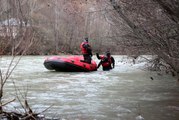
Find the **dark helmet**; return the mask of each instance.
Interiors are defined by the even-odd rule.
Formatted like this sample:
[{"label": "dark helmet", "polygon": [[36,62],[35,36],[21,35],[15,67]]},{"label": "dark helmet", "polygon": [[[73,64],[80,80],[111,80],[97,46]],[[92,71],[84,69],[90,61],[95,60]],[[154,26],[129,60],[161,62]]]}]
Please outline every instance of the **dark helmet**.
[{"label": "dark helmet", "polygon": [[84,41],[88,42],[88,37],[86,37],[85,36]]},{"label": "dark helmet", "polygon": [[109,57],[111,55],[109,51],[106,51],[106,56]]}]

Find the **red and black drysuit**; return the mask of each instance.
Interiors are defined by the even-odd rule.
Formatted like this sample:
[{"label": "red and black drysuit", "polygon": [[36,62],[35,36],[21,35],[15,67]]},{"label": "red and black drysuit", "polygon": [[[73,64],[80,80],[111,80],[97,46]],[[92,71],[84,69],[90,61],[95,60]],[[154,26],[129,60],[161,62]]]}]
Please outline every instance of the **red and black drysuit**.
[{"label": "red and black drysuit", "polygon": [[84,62],[88,62],[87,63],[91,64],[92,57],[91,59],[92,55],[92,51],[91,46],[87,43],[89,42],[84,41],[86,42],[82,42],[80,46],[84,59],[83,63]]},{"label": "red and black drysuit", "polygon": [[111,69],[115,67],[115,61],[113,57],[109,55],[107,56],[103,55],[101,56],[100,57],[98,53],[96,53],[97,58],[101,60],[98,65],[97,68],[101,67],[99,66],[102,65],[104,71],[106,71]]}]

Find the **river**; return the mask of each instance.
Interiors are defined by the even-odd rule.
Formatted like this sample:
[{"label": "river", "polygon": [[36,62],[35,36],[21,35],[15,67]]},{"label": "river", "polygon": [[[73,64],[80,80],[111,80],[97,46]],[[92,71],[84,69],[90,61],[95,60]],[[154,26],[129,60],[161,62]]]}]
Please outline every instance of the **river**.
[{"label": "river", "polygon": [[[13,99],[17,93],[21,101],[25,95],[29,104],[35,112],[40,112],[48,108],[50,108],[43,113],[47,118],[55,118],[65,120],[135,120],[139,113],[146,120],[179,120],[179,82],[174,78],[169,75],[158,75],[157,72],[151,72],[146,70],[142,70],[145,62],[141,61],[134,65],[129,58],[122,56],[114,56],[116,63],[115,69],[105,72],[101,68],[97,71],[93,72],[56,72],[47,70],[43,65],[43,62],[46,56],[24,56],[5,85],[4,102]],[[15,110],[20,112],[24,112],[20,104],[17,99],[16,101],[9,104],[4,108],[7,110]],[[7,66],[12,57],[2,57],[0,60],[0,66],[3,71]],[[99,61],[95,57],[94,58],[98,63]]]}]

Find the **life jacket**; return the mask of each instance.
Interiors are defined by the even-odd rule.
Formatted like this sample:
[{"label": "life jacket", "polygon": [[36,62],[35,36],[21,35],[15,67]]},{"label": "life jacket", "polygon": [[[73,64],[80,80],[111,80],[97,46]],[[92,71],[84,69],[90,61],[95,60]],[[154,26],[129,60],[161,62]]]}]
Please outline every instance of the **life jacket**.
[{"label": "life jacket", "polygon": [[112,62],[111,59],[111,57],[101,56],[100,57],[102,61],[102,66],[105,67],[110,67]]},{"label": "life jacket", "polygon": [[80,46],[82,54],[88,54],[88,53],[87,49],[82,46],[89,43],[87,42],[82,42]]}]

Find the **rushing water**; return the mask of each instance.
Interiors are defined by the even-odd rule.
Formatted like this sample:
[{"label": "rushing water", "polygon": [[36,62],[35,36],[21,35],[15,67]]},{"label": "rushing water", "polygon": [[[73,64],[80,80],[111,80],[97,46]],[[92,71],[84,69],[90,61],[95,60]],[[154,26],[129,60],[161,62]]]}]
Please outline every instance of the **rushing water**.
[{"label": "rushing water", "polygon": [[[159,75],[155,72],[151,72],[142,70],[143,62],[133,65],[130,59],[119,56],[114,56],[116,61],[116,66],[113,70],[105,72],[100,69],[98,71],[86,73],[82,72],[55,72],[49,71],[43,66],[43,62],[46,56],[24,56],[12,74],[11,78],[8,80],[5,86],[4,101],[12,100],[18,94],[20,99],[26,95],[28,102],[33,110],[37,112],[40,112],[50,107],[44,114],[48,117],[66,120],[135,120],[139,113],[143,116],[145,120],[179,120],[179,83],[172,77],[168,75]],[[15,110],[22,112],[19,102],[17,100],[7,105],[6,110]],[[0,66],[3,71],[4,69],[11,59],[10,57],[2,57],[0,60]],[[149,78],[151,77],[155,78],[152,80]],[[100,61],[94,59],[98,62]]]}]

